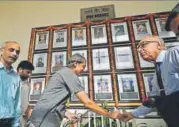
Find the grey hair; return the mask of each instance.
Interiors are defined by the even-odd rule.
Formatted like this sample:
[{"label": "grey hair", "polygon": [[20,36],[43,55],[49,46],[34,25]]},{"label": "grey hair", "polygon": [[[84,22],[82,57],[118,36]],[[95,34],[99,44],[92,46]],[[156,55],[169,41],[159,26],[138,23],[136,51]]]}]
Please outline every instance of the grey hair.
[{"label": "grey hair", "polygon": [[84,63],[82,62],[86,61],[85,57],[78,53],[75,53],[75,54],[71,56],[70,61],[69,59],[67,67],[72,68],[74,68],[74,64],[77,63]]},{"label": "grey hair", "polygon": [[14,41],[7,41],[2,44],[1,45],[0,49],[3,49],[6,45],[6,44],[10,43],[14,43],[18,44],[18,42]]}]

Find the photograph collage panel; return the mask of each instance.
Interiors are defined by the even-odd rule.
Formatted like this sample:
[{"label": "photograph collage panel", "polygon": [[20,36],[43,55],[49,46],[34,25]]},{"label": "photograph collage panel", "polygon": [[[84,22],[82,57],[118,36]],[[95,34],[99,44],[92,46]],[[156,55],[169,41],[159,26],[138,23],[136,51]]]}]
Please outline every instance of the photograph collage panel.
[{"label": "photograph collage panel", "polygon": [[29,101],[38,101],[40,96],[42,93],[45,87],[45,78],[32,78],[30,82],[31,85],[29,97]]},{"label": "photograph collage panel", "polygon": [[125,22],[121,23],[115,23],[111,24],[112,38],[113,43],[120,42],[122,42],[129,41],[129,37],[128,32],[127,23]]},{"label": "photograph collage panel", "polygon": [[43,32],[36,32],[36,33],[35,37],[36,35],[35,40],[35,50],[46,49],[48,49],[49,33],[49,31],[45,31]]},{"label": "photograph collage panel", "polygon": [[93,59],[92,58],[93,64],[93,70],[110,70],[109,56],[108,49],[106,48],[102,48],[100,49],[92,49],[92,53]]},{"label": "photograph collage panel", "polygon": [[144,37],[150,35],[152,35],[152,33],[149,20],[140,20],[138,21],[134,21],[132,22],[133,26],[134,33],[135,37],[135,40],[140,40]]},{"label": "photograph collage panel", "polygon": [[[88,80],[88,76],[79,76],[79,79],[83,88],[84,88],[84,90],[88,95],[88,89],[89,85]],[[72,93],[71,100],[72,101],[79,101],[79,100],[74,93],[73,95]]]},{"label": "photograph collage panel", "polygon": [[94,26],[91,26],[91,34],[92,40],[91,38],[92,42],[92,46],[94,44],[107,44],[107,36],[106,29],[106,25],[98,25]]},{"label": "photograph collage panel", "polygon": [[139,94],[138,85],[136,74],[118,74],[117,77],[118,81],[119,93],[120,100],[140,100]]},{"label": "photograph collage panel", "polygon": [[80,28],[72,28],[72,47],[75,46],[87,46],[86,31],[86,27],[82,27]]},{"label": "photograph collage panel", "polygon": [[63,29],[61,30],[55,30],[53,33],[53,48],[58,48],[61,47],[59,48],[65,47],[66,49],[67,45],[67,29]]},{"label": "photograph collage panel", "polygon": [[165,30],[166,18],[156,18],[155,21],[157,28],[158,33],[161,38],[167,38],[176,37],[175,33],[171,31],[167,31]]},{"label": "photograph collage panel", "polygon": [[154,72],[152,73],[143,73],[143,80],[144,82],[146,95],[147,97],[152,95],[152,90],[154,86],[153,87],[155,73]]},{"label": "photograph collage panel", "polygon": [[116,69],[129,69],[134,68],[134,64],[132,52],[131,46],[127,46],[125,47],[114,47],[115,61]]},{"label": "photograph collage panel", "polygon": [[94,81],[94,88],[95,100],[112,100],[113,98],[112,92],[112,88],[111,75],[97,75],[92,77],[95,79],[93,79]]},{"label": "photograph collage panel", "polygon": [[55,73],[57,71],[62,67],[67,65],[67,55],[66,51],[62,51],[64,52],[53,52],[52,55],[51,72],[51,73]]},{"label": "photograph collage panel", "polygon": [[35,73],[46,73],[47,68],[46,70],[47,66],[47,53],[40,53],[38,54],[34,54],[33,60],[33,64],[35,68],[36,69],[32,72]]}]

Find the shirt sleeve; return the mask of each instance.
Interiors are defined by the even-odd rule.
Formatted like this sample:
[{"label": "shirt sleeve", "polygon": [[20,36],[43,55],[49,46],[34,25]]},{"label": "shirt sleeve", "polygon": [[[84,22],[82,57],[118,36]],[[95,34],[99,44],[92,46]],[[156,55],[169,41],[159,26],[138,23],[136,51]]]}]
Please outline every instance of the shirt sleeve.
[{"label": "shirt sleeve", "polygon": [[16,92],[15,99],[15,103],[14,110],[15,108],[14,112],[15,110],[14,119],[12,123],[12,127],[20,127],[20,120],[21,112],[20,107],[21,103],[20,92],[21,91],[20,88],[20,82],[19,80],[19,85]]},{"label": "shirt sleeve", "polygon": [[152,112],[152,108],[150,108],[146,107],[142,105],[136,109],[132,112],[132,115],[135,117],[143,116],[151,112]]},{"label": "shirt sleeve", "polygon": [[72,95],[73,94],[74,94],[81,91],[84,91],[84,88],[83,88],[79,79],[78,76],[69,69],[64,69],[66,70],[62,72],[63,74],[62,75],[63,79],[68,87]]}]

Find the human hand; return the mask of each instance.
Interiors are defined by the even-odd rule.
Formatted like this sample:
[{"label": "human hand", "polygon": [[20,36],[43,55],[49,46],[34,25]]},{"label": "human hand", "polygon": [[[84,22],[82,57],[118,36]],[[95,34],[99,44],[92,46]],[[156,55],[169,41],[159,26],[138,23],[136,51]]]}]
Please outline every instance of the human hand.
[{"label": "human hand", "polygon": [[71,121],[69,122],[75,123],[79,121],[79,119],[75,114],[68,111],[65,112],[65,117],[69,120]]},{"label": "human hand", "polygon": [[112,119],[116,119],[121,117],[121,115],[119,111],[115,111],[110,113],[109,113],[108,117],[110,117]]},{"label": "human hand", "polygon": [[126,122],[134,118],[134,117],[131,112],[124,112],[123,115],[122,113],[120,118],[117,118],[122,121]]}]

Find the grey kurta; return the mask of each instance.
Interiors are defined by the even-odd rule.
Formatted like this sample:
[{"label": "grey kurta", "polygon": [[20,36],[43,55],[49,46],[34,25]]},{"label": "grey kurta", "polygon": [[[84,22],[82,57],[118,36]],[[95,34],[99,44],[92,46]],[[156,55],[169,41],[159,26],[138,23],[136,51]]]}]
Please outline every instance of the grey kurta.
[{"label": "grey kurta", "polygon": [[65,106],[67,100],[71,95],[80,91],[84,91],[84,88],[83,88],[79,79],[75,73],[71,69],[67,67],[63,67],[53,75],[49,81],[47,86],[33,110],[32,115],[30,118],[30,120],[34,125],[36,127],[59,127],[60,125],[60,123],[64,116],[64,112]]}]

